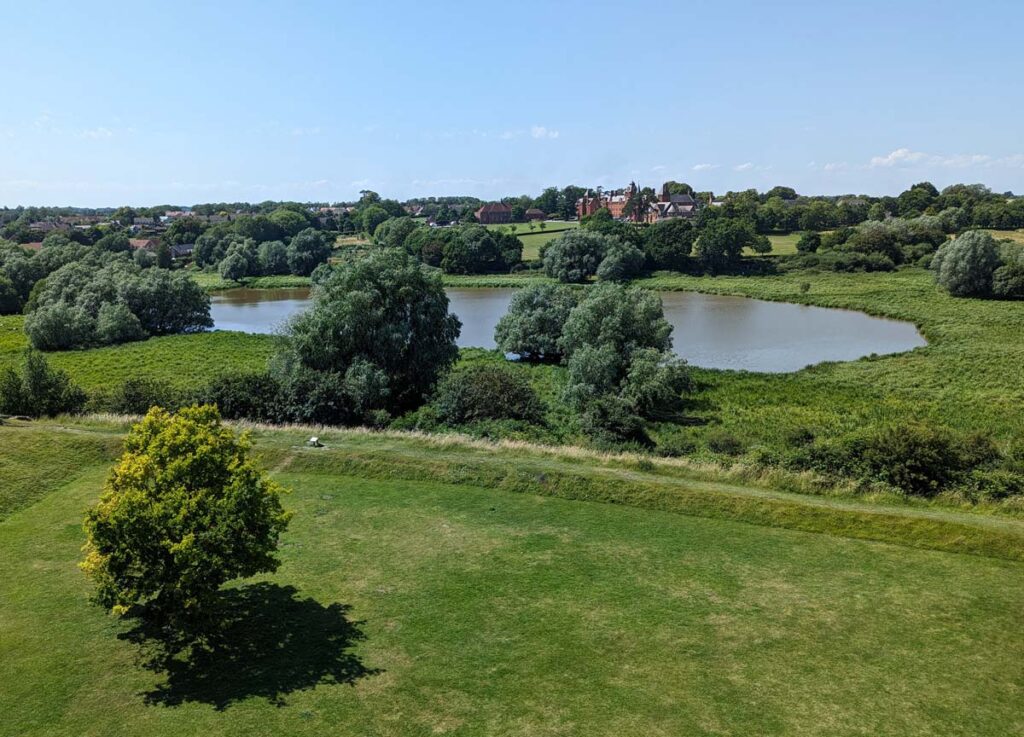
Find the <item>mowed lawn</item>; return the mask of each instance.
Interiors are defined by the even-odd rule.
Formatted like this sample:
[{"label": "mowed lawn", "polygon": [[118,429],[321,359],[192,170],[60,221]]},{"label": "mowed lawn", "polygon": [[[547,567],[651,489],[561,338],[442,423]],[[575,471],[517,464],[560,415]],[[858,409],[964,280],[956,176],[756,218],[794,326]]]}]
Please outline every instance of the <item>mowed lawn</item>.
[{"label": "mowed lawn", "polygon": [[[83,509],[95,501],[108,461],[82,453],[75,478],[43,481],[44,494],[0,523],[0,735],[52,737],[90,735],[750,735],[1011,735],[1024,733],[1024,642],[1019,635],[1024,599],[1024,564],[982,556],[946,553],[637,508],[423,480],[353,478],[331,469],[331,456],[372,441],[339,434],[319,458],[293,434],[263,434],[258,443],[278,479],[293,490],[285,504],[296,513],[282,544],[283,565],[275,575],[244,583],[233,593],[234,639],[212,661],[152,670],[144,668],[139,646],[121,637],[129,628],[87,602],[88,584],[78,569]],[[52,432],[52,446],[9,441],[26,427],[0,428],[0,440],[24,456],[24,469],[57,461],[67,436],[91,437],[106,449],[112,432],[83,426]],[[381,438],[380,449],[402,454],[401,441]]]},{"label": "mowed lawn", "polygon": [[[543,231],[537,226],[531,231],[528,223],[516,223],[515,235],[519,238],[523,245],[523,252],[522,259],[526,261],[537,260],[540,255],[540,250],[542,246],[557,237],[564,232],[579,227],[579,221],[547,221]],[[489,225],[488,229],[504,230],[511,233],[511,225]]]}]

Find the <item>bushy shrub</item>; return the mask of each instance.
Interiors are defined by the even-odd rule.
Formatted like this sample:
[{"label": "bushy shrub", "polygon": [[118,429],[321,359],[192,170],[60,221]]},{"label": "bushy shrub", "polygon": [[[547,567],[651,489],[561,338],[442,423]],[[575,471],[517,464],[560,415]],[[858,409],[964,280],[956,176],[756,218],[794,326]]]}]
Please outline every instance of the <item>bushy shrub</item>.
[{"label": "bushy shrub", "polygon": [[506,419],[539,422],[542,417],[542,404],[527,379],[521,373],[506,366],[490,364],[478,364],[451,371],[439,382],[432,401],[439,417],[446,423],[457,424],[486,419]]},{"label": "bushy shrub", "polygon": [[740,456],[746,449],[745,443],[733,433],[723,429],[719,428],[710,431],[705,439],[708,447],[712,452],[732,456]]},{"label": "bushy shrub", "polygon": [[1024,474],[1005,469],[978,469],[971,472],[968,484],[973,496],[983,501],[1001,501],[1013,497],[1024,497]]},{"label": "bushy shrub", "polygon": [[991,442],[982,436],[960,437],[945,427],[933,427],[916,421],[870,428],[836,440],[814,443],[794,458],[794,465],[837,475],[881,481],[912,495],[931,497],[949,488],[969,470],[991,463],[995,452]]},{"label": "bushy shrub", "polygon": [[615,394],[602,394],[591,398],[579,411],[579,420],[582,431],[596,440],[599,444],[604,443],[613,446],[619,446],[623,443],[634,443],[641,447],[650,447],[651,441],[645,430],[643,420],[635,413],[626,400]]},{"label": "bushy shrub", "polygon": [[255,421],[280,422],[287,419],[281,404],[281,385],[277,378],[269,372],[249,373],[231,372],[215,377],[200,391],[199,400],[204,404],[215,405],[225,419],[247,419]]},{"label": "bushy shrub", "polygon": [[25,355],[20,374],[9,366],[0,373],[0,414],[23,415],[34,417],[54,416],[59,414],[80,412],[87,399],[85,392],[62,370],[52,368],[42,354],[33,350],[27,350]]},{"label": "bushy shrub", "polygon": [[656,447],[658,454],[667,457],[682,457],[691,455],[696,453],[698,447],[696,442],[690,435],[679,432],[677,432],[659,439]]},{"label": "bushy shrub", "polygon": [[96,410],[120,414],[144,415],[153,407],[160,407],[170,410],[176,410],[185,402],[185,398],[181,392],[167,382],[147,377],[131,377],[119,384],[111,393],[90,399],[90,406]]},{"label": "bushy shrub", "polygon": [[822,239],[820,234],[815,231],[803,232],[796,245],[797,251],[801,253],[812,253],[817,251],[822,245]]}]

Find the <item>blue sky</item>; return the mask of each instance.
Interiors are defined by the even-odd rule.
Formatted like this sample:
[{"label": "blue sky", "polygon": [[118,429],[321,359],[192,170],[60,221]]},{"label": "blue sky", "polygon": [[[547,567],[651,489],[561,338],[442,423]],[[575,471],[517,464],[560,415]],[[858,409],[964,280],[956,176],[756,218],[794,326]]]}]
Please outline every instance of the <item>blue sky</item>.
[{"label": "blue sky", "polygon": [[581,2],[449,3],[237,2],[197,3],[39,2],[4,9],[0,64],[5,71],[0,119],[0,204],[71,204],[89,206],[277,199],[343,201],[366,187],[397,198],[435,194],[470,194],[486,198],[539,191],[549,185],[621,186],[632,179],[651,186],[671,178],[716,191],[786,184],[806,193],[895,193],[914,182],[983,182],[997,190],[1024,191],[1024,3],[1012,0],[849,2]]}]

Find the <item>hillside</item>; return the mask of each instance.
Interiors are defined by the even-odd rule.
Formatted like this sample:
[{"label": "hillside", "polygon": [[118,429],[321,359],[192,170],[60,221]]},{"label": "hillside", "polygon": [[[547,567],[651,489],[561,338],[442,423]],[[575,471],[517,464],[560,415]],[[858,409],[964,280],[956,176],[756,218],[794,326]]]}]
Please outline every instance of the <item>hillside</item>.
[{"label": "hillside", "polygon": [[[87,583],[77,570],[83,509],[95,499],[124,425],[88,417],[74,422],[12,423],[0,428],[0,487],[23,489],[0,523],[0,624],[2,735],[163,734],[787,734],[879,734],[1010,734],[1018,730],[1023,655],[1016,616],[1024,603],[1024,523],[984,516],[803,497],[710,480],[684,463],[447,438],[343,431],[321,434],[327,448],[303,448],[309,429],[256,430],[256,448],[277,479],[293,490],[285,504],[297,513],[282,545],[283,567],[272,577],[243,583],[232,596],[233,634],[210,660],[149,670],[126,628],[87,603]],[[75,458],[75,473],[50,474],[64,457]]]}]

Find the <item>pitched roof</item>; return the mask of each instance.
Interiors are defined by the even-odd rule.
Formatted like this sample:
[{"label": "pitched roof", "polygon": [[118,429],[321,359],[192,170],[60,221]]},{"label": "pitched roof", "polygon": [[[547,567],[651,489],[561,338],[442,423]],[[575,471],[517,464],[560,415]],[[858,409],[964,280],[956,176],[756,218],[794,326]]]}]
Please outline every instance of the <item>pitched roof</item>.
[{"label": "pitched roof", "polygon": [[510,212],[511,208],[510,206],[500,202],[493,203],[484,204],[477,212],[479,213],[504,212]]}]

